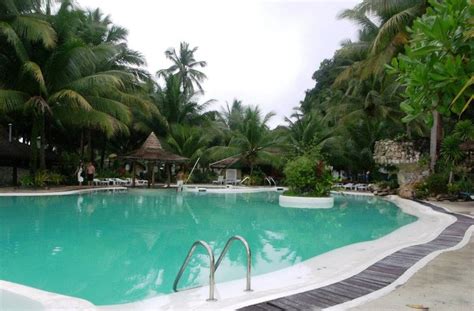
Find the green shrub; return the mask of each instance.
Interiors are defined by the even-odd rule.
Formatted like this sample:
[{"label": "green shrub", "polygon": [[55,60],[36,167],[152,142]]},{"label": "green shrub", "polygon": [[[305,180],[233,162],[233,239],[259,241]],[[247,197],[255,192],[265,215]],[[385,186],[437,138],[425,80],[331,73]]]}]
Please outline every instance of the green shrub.
[{"label": "green shrub", "polygon": [[48,180],[49,176],[47,171],[39,171],[35,174],[34,179],[34,186],[37,187],[45,187]]},{"label": "green shrub", "polygon": [[448,181],[449,177],[448,174],[444,173],[434,173],[427,177],[425,183],[426,181],[426,186],[429,193],[433,195],[444,194],[448,193]]},{"label": "green shrub", "polygon": [[58,173],[49,173],[47,179],[47,183],[50,184],[54,185],[58,185],[62,184],[65,179],[66,178],[62,175]]},{"label": "green shrub", "polygon": [[19,181],[20,185],[24,187],[33,187],[35,183],[34,177],[30,175],[26,175],[22,177],[21,177]]},{"label": "green shrub", "polygon": [[296,159],[289,161],[285,167],[284,172],[286,177],[285,181],[289,188],[288,194],[292,195],[309,196],[320,197],[329,196],[333,182],[331,173],[326,167],[322,160],[315,160],[305,155],[296,158]]},{"label": "green shrub", "polygon": [[418,199],[423,199],[428,197],[430,193],[426,183],[425,181],[422,181],[418,182],[414,185],[415,197]]},{"label": "green shrub", "polygon": [[58,185],[62,184],[66,177],[58,173],[52,173],[44,170],[42,171],[38,171],[34,176],[28,175],[22,177],[19,182],[21,186],[26,187],[37,187],[41,188],[50,185]]},{"label": "green shrub", "polygon": [[217,179],[217,174],[212,171],[208,170],[203,171],[197,170],[195,170],[191,176],[190,180],[191,180],[192,183],[209,183]]}]

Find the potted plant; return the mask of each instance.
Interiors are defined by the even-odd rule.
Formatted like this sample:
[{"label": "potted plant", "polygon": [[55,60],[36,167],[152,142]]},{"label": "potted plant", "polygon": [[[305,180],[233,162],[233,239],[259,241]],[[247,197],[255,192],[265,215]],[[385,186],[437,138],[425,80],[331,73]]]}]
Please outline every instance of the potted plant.
[{"label": "potted plant", "polygon": [[288,162],[285,167],[284,171],[286,178],[286,182],[289,190],[283,193],[279,198],[280,205],[284,207],[311,208],[331,208],[334,204],[334,198],[330,197],[330,193],[333,182],[332,174],[321,158],[308,155],[302,155]]}]

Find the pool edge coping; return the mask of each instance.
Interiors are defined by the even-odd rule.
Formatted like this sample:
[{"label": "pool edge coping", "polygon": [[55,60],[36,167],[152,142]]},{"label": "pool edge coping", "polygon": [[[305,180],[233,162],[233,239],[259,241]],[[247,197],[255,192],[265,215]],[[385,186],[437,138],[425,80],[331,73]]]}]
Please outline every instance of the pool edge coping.
[{"label": "pool edge coping", "polygon": [[87,193],[91,193],[105,191],[128,190],[128,187],[118,186],[110,186],[108,187],[104,187],[90,188],[70,190],[58,191],[47,191],[41,192],[37,191],[37,192],[33,191],[23,192],[0,192],[0,197],[19,197],[24,196],[28,197],[35,196],[62,196],[78,194]]}]

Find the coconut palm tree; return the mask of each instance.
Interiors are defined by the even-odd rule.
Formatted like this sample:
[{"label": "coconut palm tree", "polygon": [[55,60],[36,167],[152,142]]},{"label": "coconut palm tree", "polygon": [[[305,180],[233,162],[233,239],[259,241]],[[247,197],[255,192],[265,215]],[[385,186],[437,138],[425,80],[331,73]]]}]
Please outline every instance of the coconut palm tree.
[{"label": "coconut palm tree", "polygon": [[[45,48],[50,49],[56,46],[57,35],[51,24],[46,21],[43,14],[41,16],[42,10],[41,1],[16,0],[14,1],[0,1],[0,41],[2,45],[9,46],[11,50],[20,61],[26,61],[29,59],[26,44],[39,43]],[[2,48],[0,54],[4,54],[6,50]]]},{"label": "coconut palm tree", "polygon": [[194,94],[183,92],[181,89],[180,75],[170,74],[165,76],[165,87],[158,87],[156,91],[153,95],[153,99],[160,112],[164,119],[166,119],[167,124],[165,124],[169,132],[171,124],[185,124],[196,125],[205,119],[204,110],[215,100],[209,100],[200,104],[193,100]]},{"label": "coconut palm tree", "polygon": [[167,143],[176,154],[189,158],[191,162],[195,162],[199,158],[203,156],[206,151],[208,147],[209,139],[204,130],[198,127],[192,127],[185,125],[177,124],[172,125],[170,134],[168,136]]},{"label": "coconut palm tree", "polygon": [[277,163],[279,158],[279,149],[283,144],[283,137],[274,135],[268,128],[268,122],[275,114],[271,112],[262,117],[259,107],[254,107],[246,107],[243,114],[243,118],[236,130],[232,132],[232,138],[227,146],[218,146],[210,149],[215,157],[235,156],[239,158],[250,167],[250,175],[252,176],[254,167],[258,163]]},{"label": "coconut palm tree", "polygon": [[166,57],[172,61],[173,65],[166,69],[161,70],[157,72],[157,76],[167,76],[171,74],[179,76],[180,87],[184,94],[187,94],[187,96],[196,94],[196,91],[204,92],[201,83],[207,78],[205,74],[197,68],[204,68],[208,64],[204,61],[196,61],[194,53],[198,50],[198,47],[190,48],[189,43],[181,42],[179,52],[178,52],[173,48],[168,49],[165,53]]},{"label": "coconut palm tree", "polygon": [[219,116],[219,120],[224,124],[227,129],[232,131],[237,129],[240,124],[242,124],[242,121],[245,108],[244,107],[241,100],[234,99],[231,105],[228,103],[226,103],[226,107],[222,107]]},{"label": "coconut palm tree", "polygon": [[[13,62],[16,66],[8,69],[17,73],[12,75],[8,84],[4,83],[0,88],[0,110],[5,112],[14,111],[24,111],[26,115],[31,121],[31,140],[40,137],[40,169],[45,167],[44,154],[45,144],[45,128],[51,126],[63,127],[69,125],[76,127],[94,129],[104,133],[109,137],[118,132],[128,133],[127,125],[131,120],[130,106],[144,102],[135,97],[131,91],[136,83],[132,73],[105,66],[118,52],[112,44],[93,45],[78,39],[74,34],[76,28],[78,24],[75,19],[71,19],[68,23],[64,23],[65,16],[70,17],[71,7],[63,5],[55,16],[49,17],[54,25],[61,25],[64,37],[60,37],[60,44],[51,49],[28,49],[28,60]],[[32,162],[36,161],[35,156],[36,148],[33,148]],[[72,27],[72,31],[64,31],[68,24]],[[142,109],[147,106],[143,104]]]},{"label": "coconut palm tree", "polygon": [[343,45],[341,52],[354,56],[354,63],[346,68],[336,79],[336,83],[341,83],[354,76],[361,77],[363,80],[372,74],[379,74],[383,73],[385,64],[389,63],[391,59],[401,51],[409,39],[409,35],[407,27],[411,25],[416,18],[424,14],[426,10],[427,4],[427,0],[386,0],[382,1],[376,0],[364,0],[352,9],[348,9],[342,12],[338,17],[351,20],[361,27],[359,31],[359,40],[356,42],[346,41]]},{"label": "coconut palm tree", "polygon": [[300,109],[295,109],[295,111],[290,118],[285,118],[285,120],[288,124],[288,134],[289,146],[293,153],[299,155],[309,152],[312,148],[317,147],[322,148],[332,136],[332,132],[328,127],[321,116],[314,111],[303,114]]}]

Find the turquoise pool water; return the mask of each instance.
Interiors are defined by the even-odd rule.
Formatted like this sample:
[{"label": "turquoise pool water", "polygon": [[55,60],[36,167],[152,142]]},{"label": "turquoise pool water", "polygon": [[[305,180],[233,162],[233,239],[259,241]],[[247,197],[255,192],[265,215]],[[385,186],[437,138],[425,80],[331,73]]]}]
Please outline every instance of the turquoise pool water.
[{"label": "turquoise pool water", "polygon": [[[37,197],[0,197],[0,279],[14,282],[45,290],[86,299],[98,305],[125,303],[172,292],[172,283],[191,244],[198,239],[209,241],[217,257],[230,236],[237,234],[247,238],[253,253],[253,276],[284,268],[328,251],[350,244],[379,238],[402,226],[415,221],[415,217],[405,214],[392,203],[379,199],[367,197],[336,197],[334,208],[321,210],[283,208],[278,205],[278,193],[228,194],[177,193],[164,190],[132,190],[127,193],[101,193],[65,196]],[[245,253],[237,241],[232,247],[216,274],[217,282],[245,277]],[[208,284],[208,259],[203,251],[197,251],[180,283],[180,288]]]}]

